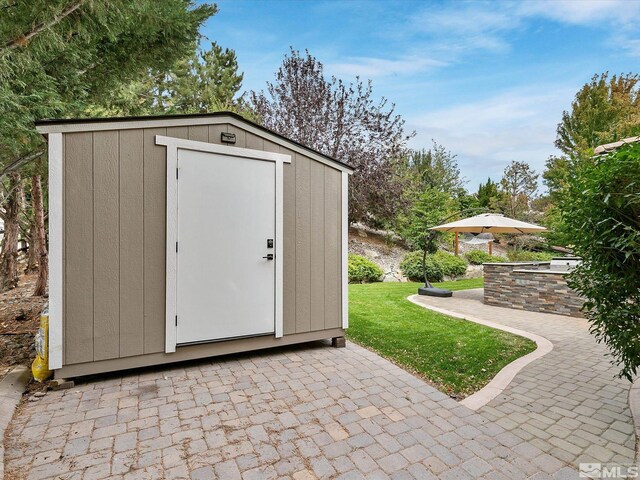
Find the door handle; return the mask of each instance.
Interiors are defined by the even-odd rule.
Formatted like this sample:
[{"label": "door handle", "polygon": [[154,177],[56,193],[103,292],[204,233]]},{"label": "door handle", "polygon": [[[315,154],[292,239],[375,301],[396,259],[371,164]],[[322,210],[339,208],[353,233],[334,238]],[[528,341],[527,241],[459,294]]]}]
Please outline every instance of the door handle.
[{"label": "door handle", "polygon": [[274,255],[272,254],[267,254],[267,255],[262,257],[263,259],[272,260],[274,259]]}]

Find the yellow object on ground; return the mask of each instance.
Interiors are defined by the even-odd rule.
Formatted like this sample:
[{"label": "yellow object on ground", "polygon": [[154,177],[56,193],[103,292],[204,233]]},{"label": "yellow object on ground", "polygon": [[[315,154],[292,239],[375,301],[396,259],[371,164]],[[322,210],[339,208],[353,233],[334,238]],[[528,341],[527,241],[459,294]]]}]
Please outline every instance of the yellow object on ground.
[{"label": "yellow object on ground", "polygon": [[36,357],[32,364],[32,371],[35,381],[42,382],[47,379],[52,375],[52,371],[48,367],[48,336],[49,324],[48,305],[46,305],[40,317],[40,327],[37,332],[35,338]]}]

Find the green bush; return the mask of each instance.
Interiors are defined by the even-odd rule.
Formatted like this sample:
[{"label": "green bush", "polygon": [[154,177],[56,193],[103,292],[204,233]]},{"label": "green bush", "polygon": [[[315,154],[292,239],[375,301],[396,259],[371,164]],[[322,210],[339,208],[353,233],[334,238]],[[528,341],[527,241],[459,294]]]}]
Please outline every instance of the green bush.
[{"label": "green bush", "polygon": [[[422,262],[423,252],[419,251],[407,253],[400,264],[400,268],[404,275],[405,276],[412,281],[424,281]],[[433,255],[427,255],[426,260],[426,268],[429,281],[437,282],[443,280],[444,272],[443,274],[442,266],[434,261]]]},{"label": "green bush", "polygon": [[463,258],[440,250],[434,254],[434,259],[437,264],[440,264],[444,275],[453,278],[463,276],[466,272],[469,263]]},{"label": "green bush", "polygon": [[487,252],[480,250],[473,250],[465,253],[465,258],[472,264],[476,265],[480,265],[484,263],[490,263],[505,262],[508,260],[506,258],[499,256],[492,256]]},{"label": "green bush", "polygon": [[[428,254],[426,257],[426,268],[429,281],[437,282],[443,280],[444,276],[453,277],[458,277],[465,274],[468,265],[466,261],[461,258],[443,251],[439,251],[434,254]],[[419,251],[407,253],[399,266],[405,276],[413,281],[424,281],[422,263],[423,253]]]},{"label": "green bush", "polygon": [[528,261],[526,262],[536,261],[541,262],[548,261],[557,256],[557,254],[546,252],[536,252],[516,249],[508,252],[507,255],[508,259],[513,262]]},{"label": "green bush", "polygon": [[570,235],[574,243],[574,252],[584,260],[569,275],[569,285],[580,293],[585,299],[585,313],[591,324],[591,333],[595,334],[597,341],[606,343],[612,352],[613,362],[621,368],[620,375],[632,381],[640,368],[640,169],[640,144],[634,143],[622,147],[607,155],[594,159],[589,158],[579,163],[573,171],[568,183],[568,191],[561,200],[560,206]]},{"label": "green bush", "polygon": [[349,254],[348,259],[348,279],[349,283],[367,283],[380,281],[380,278],[384,273],[380,267],[365,257],[354,254]]}]

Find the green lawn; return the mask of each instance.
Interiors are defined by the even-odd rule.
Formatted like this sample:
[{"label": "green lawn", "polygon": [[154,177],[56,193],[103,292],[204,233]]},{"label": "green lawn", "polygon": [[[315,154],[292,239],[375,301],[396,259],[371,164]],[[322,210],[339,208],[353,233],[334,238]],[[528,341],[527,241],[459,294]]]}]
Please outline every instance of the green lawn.
[{"label": "green lawn", "polygon": [[[426,379],[442,391],[458,398],[462,398],[478,390],[488,383],[505,365],[535,349],[535,343],[524,338],[467,321],[453,318],[426,309],[409,302],[405,297],[417,293],[418,283],[376,283],[372,284],[354,284],[349,286],[349,326],[347,338],[376,352],[404,368]],[[457,290],[482,287],[482,278],[440,283],[436,286]]]}]

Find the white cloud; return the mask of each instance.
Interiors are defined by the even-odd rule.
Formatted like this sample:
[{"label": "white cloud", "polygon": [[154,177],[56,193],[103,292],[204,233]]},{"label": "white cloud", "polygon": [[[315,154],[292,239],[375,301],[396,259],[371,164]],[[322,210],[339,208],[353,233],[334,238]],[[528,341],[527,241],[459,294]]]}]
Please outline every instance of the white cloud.
[{"label": "white cloud", "polygon": [[495,180],[499,179],[505,166],[512,160],[525,161],[541,174],[547,156],[557,153],[553,145],[556,127],[564,108],[568,108],[575,86],[559,86],[547,85],[510,91],[474,102],[446,108],[408,119],[407,126],[417,131],[417,136],[411,141],[414,147],[429,145],[432,138],[457,154],[462,173],[470,182],[469,189],[474,190],[478,182],[483,181],[489,176]]},{"label": "white cloud", "polygon": [[394,59],[387,59],[367,57],[354,57],[344,62],[330,63],[324,66],[328,72],[337,76],[344,75],[352,77],[357,76],[365,78],[377,78],[387,76],[397,76],[410,75],[424,72],[435,68],[447,66],[447,62],[440,61],[428,58],[412,57],[406,57]]},{"label": "white cloud", "polygon": [[640,57],[640,38],[629,38],[625,36],[618,36],[614,37],[613,41],[616,47],[622,49],[630,55],[636,57]]},{"label": "white cloud", "polygon": [[622,25],[637,24],[637,18],[640,13],[640,2],[628,0],[540,0],[537,1],[522,2],[519,6],[519,14],[523,16],[538,16],[550,19],[558,22],[579,25],[592,25],[596,24],[605,25],[612,23]]},{"label": "white cloud", "polygon": [[500,31],[514,29],[513,20],[504,10],[495,8],[495,4],[467,3],[457,2],[448,7],[438,10],[428,7],[412,18],[414,28],[427,32],[441,34],[473,36],[490,31]]},{"label": "white cloud", "polygon": [[610,32],[608,43],[612,50],[618,50],[633,56],[640,56],[640,38],[638,38],[638,25],[640,21],[640,2],[629,0],[583,0],[579,1],[565,0],[542,0],[534,2],[521,2],[518,14],[524,17],[537,17],[549,19],[561,23],[582,26],[599,27]]},{"label": "white cloud", "polygon": [[386,32],[390,38],[403,38],[427,45],[435,57],[447,61],[454,61],[463,55],[478,52],[500,53],[510,50],[509,34],[517,30],[526,28],[527,22],[536,19],[543,19],[562,24],[595,27],[611,31],[611,36],[616,35],[625,41],[627,51],[633,53],[639,49],[635,36],[640,15],[640,2],[629,0],[539,0],[520,2],[495,2],[461,1],[448,4],[433,4],[412,13],[410,17],[390,24]]},{"label": "white cloud", "polygon": [[518,27],[519,21],[504,8],[496,8],[496,3],[462,2],[455,2],[445,6],[441,4],[428,6],[412,14],[410,18],[402,20],[402,25],[396,24],[392,28],[391,35],[404,37],[409,36],[418,41],[427,41],[431,50],[448,59],[454,58],[463,53],[478,51],[503,52],[509,49],[509,44],[505,39],[505,33]]}]

